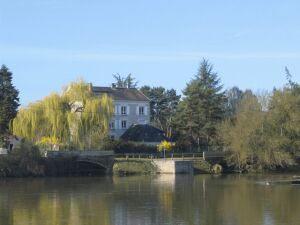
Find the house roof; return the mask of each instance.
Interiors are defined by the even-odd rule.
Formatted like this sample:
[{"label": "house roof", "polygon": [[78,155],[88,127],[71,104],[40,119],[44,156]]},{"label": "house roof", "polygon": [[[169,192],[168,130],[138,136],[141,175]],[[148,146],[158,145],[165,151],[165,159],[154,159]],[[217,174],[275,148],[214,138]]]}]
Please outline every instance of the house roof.
[{"label": "house roof", "polygon": [[106,94],[113,98],[115,100],[122,100],[141,101],[149,101],[149,100],[142,92],[135,88],[126,88],[110,87],[106,87],[92,86],[92,91],[97,95]]},{"label": "house roof", "polygon": [[170,139],[165,136],[164,131],[161,130],[153,126],[146,124],[147,125],[138,124],[137,125],[133,125],[127,130],[125,132],[120,138],[123,140],[127,141],[144,142],[160,142],[164,140],[170,141]]}]

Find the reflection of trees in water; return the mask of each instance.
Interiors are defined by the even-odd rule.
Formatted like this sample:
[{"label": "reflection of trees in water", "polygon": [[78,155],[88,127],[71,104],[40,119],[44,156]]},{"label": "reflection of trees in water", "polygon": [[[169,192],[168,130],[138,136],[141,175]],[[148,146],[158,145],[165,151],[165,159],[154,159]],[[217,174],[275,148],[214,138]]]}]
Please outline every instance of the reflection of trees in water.
[{"label": "reflection of trees in water", "polygon": [[[56,178],[54,179],[35,179],[31,181],[27,180],[8,182],[4,185],[0,184],[0,193],[5,193],[8,197],[10,203],[4,205],[0,205],[0,213],[1,223],[3,222],[2,218],[6,217],[7,225],[12,224],[27,224],[38,225],[43,224],[47,225],[66,224],[74,225],[81,224],[110,224],[109,212],[108,205],[103,197],[103,182],[106,186],[112,183],[106,180],[101,182],[97,182],[97,179],[84,179],[84,183],[80,178]],[[0,200],[2,197],[0,194]],[[95,208],[97,209],[95,214]]]},{"label": "reflection of trees in water", "polygon": [[[221,216],[223,220],[222,224],[243,225],[270,224],[274,225],[291,224],[300,224],[299,220],[300,200],[299,191],[300,191],[299,187],[288,185],[281,185],[267,186],[259,184],[254,180],[249,179],[249,177],[240,176],[229,176],[233,178],[227,179],[223,186],[223,194],[218,200],[219,211],[222,211]],[[281,179],[278,177],[274,177],[274,179]]]},{"label": "reflection of trees in water", "polygon": [[290,224],[294,225],[299,224],[300,196],[300,188],[296,186],[284,185],[264,186],[256,183],[257,177],[241,176],[223,176],[219,177],[207,176],[186,176],[156,176],[84,178],[75,178],[19,179],[0,182],[0,224],[24,224],[41,225],[68,224],[72,225],[87,224],[102,224],[106,225],[113,224],[123,225],[140,224],[185,224],[190,225],[194,224],[213,225],[254,225],[267,224],[266,221],[273,225]]},{"label": "reflection of trees in water", "polygon": [[290,224],[297,225],[295,224],[300,224],[300,193],[299,195],[300,186],[297,186],[284,185],[276,187],[270,189],[266,194],[266,198],[269,199],[269,206],[271,210],[272,214],[272,217],[275,222],[274,225]]},{"label": "reflection of trees in water", "polygon": [[237,175],[232,179],[227,179],[226,182],[223,186],[223,193],[220,197],[218,203],[219,207],[223,212],[222,216],[225,224],[247,225],[252,224],[254,225],[263,224],[263,212],[264,202],[261,198],[264,186],[259,186],[253,181],[246,179]]}]

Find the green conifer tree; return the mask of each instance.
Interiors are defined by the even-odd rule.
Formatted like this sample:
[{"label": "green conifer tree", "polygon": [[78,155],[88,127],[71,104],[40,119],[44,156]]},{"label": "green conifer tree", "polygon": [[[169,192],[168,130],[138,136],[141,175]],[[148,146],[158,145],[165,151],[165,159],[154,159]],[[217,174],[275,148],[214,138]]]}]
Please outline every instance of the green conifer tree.
[{"label": "green conifer tree", "polygon": [[8,132],[10,121],[15,118],[19,104],[19,99],[18,95],[19,93],[13,85],[12,82],[12,74],[9,70],[9,69],[4,65],[3,64],[0,70],[0,145],[3,145],[4,141],[4,137]]},{"label": "green conifer tree", "polygon": [[215,145],[217,141],[217,126],[224,116],[225,99],[225,95],[222,89],[222,85],[220,84],[220,80],[215,72],[213,72],[213,67],[207,60],[203,59],[201,63],[197,74],[187,85],[187,86],[183,92],[184,96],[185,96],[181,104],[177,121],[180,123],[178,129],[197,146],[203,146],[206,148],[211,145]]}]

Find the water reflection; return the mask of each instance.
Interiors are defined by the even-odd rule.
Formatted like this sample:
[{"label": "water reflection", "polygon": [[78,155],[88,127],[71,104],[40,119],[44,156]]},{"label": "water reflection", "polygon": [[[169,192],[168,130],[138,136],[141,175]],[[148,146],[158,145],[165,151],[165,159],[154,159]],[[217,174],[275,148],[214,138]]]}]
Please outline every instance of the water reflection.
[{"label": "water reflection", "polygon": [[[217,177],[204,175],[194,176],[184,176],[165,175],[163,176],[113,177],[87,178],[57,178],[35,179],[11,179],[0,182],[0,224],[7,225],[29,224],[36,225],[46,224],[53,225],[61,224],[72,225],[82,224],[87,225],[101,224],[105,225],[114,224],[120,225],[151,224],[177,224],[190,225],[194,224],[217,225],[300,225],[300,186],[284,185],[267,186],[261,185],[257,181],[267,179],[262,176],[240,176],[234,175]],[[279,175],[274,175],[271,179],[279,179]]]}]

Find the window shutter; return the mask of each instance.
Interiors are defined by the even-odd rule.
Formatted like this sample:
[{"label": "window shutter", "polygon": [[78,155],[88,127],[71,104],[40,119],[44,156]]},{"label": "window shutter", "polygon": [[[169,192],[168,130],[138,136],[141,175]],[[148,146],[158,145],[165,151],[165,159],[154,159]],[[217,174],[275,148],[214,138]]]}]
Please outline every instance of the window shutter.
[{"label": "window shutter", "polygon": [[147,115],[148,115],[148,107],[146,105],[144,108],[144,114]]},{"label": "window shutter", "polygon": [[130,106],[128,105],[126,105],[126,115],[129,115],[130,113]]},{"label": "window shutter", "polygon": [[136,115],[139,115],[139,106],[137,106],[136,109]]}]

